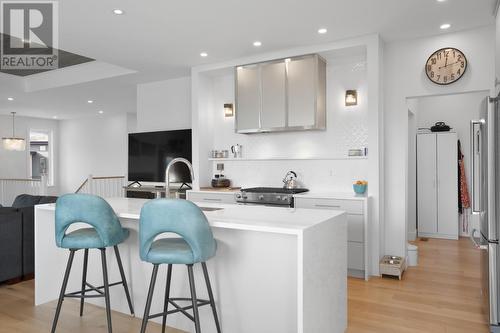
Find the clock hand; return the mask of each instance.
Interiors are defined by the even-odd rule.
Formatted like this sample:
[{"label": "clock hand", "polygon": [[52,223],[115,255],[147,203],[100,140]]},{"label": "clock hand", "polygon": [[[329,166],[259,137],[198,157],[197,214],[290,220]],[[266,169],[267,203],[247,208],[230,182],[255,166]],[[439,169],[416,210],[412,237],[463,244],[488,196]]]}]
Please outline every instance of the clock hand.
[{"label": "clock hand", "polygon": [[444,68],[450,66],[451,66],[455,64],[460,63],[460,61],[458,61],[453,63],[447,64],[444,65],[446,66],[442,66],[437,69],[440,69]]}]

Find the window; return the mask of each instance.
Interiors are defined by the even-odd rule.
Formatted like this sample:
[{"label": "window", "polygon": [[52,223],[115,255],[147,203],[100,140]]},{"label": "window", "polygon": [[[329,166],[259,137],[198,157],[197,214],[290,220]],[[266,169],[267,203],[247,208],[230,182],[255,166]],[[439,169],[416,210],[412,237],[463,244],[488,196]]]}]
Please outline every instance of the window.
[{"label": "window", "polygon": [[30,130],[29,141],[29,147],[31,178],[36,179],[41,179],[43,175],[47,177],[48,185],[53,185],[53,169],[52,136],[52,132],[47,130]]}]

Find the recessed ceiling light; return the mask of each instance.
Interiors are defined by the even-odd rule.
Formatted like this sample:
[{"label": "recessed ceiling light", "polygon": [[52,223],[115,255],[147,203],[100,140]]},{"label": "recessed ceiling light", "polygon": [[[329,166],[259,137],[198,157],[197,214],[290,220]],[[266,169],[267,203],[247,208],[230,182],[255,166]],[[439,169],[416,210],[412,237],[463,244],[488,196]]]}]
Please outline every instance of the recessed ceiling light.
[{"label": "recessed ceiling light", "polygon": [[12,101],[15,99],[12,97],[8,97],[7,99],[8,101]]},{"label": "recessed ceiling light", "polygon": [[124,11],[120,9],[114,9],[113,12],[114,14],[119,15],[123,15],[124,13]]},{"label": "recessed ceiling light", "polygon": [[55,119],[59,118],[56,116],[51,117],[54,119]]},{"label": "recessed ceiling light", "polygon": [[256,47],[259,47],[263,44],[259,41],[256,41],[252,44]]},{"label": "recessed ceiling light", "polygon": [[202,57],[207,57],[208,55],[209,54],[205,52],[201,52],[200,55]]},{"label": "recessed ceiling light", "polygon": [[93,102],[93,100],[88,100],[87,103],[92,104]]},{"label": "recessed ceiling light", "polygon": [[447,24],[442,24],[440,27],[440,29],[445,30],[450,28],[451,26],[451,24],[445,23]]},{"label": "recessed ceiling light", "polygon": [[98,111],[99,114],[103,114],[105,112],[101,110]]},{"label": "recessed ceiling light", "polygon": [[321,34],[326,34],[327,33],[327,29],[325,28],[320,28],[319,30],[318,28],[318,33]]},{"label": "recessed ceiling light", "polygon": [[437,2],[446,2],[448,0],[437,0]]}]

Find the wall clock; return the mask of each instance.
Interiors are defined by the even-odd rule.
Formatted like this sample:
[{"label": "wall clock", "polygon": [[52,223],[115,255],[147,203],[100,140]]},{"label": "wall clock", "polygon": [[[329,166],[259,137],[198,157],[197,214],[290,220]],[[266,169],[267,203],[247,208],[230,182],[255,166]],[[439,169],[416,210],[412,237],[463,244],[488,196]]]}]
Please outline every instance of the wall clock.
[{"label": "wall clock", "polygon": [[440,85],[447,85],[457,81],[463,76],[467,68],[467,60],[463,52],[455,48],[443,48],[436,51],[428,58],[425,69],[428,78],[433,82]]}]

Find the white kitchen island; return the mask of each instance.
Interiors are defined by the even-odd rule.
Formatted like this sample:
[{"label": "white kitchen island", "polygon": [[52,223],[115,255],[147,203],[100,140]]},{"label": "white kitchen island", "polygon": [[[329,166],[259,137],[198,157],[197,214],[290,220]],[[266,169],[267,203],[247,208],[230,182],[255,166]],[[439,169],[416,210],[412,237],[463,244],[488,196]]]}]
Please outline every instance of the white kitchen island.
[{"label": "white kitchen island", "polygon": [[[207,262],[223,333],[343,333],[347,327],[347,234],[346,213],[337,211],[200,203],[200,207],[223,209],[205,212],[218,244],[217,256]],[[54,222],[55,204],[35,206],[35,305],[57,300],[69,252],[55,246]],[[139,216],[141,207],[147,201],[142,199],[110,198],[109,202],[119,217],[123,226],[130,229],[130,237],[119,246],[137,317],[142,317],[153,265],[140,261],[138,239]],[[174,265],[171,292],[172,297],[189,297],[189,286],[186,267],[182,265]],[[161,265],[157,280],[151,313],[162,312],[167,265]],[[87,282],[96,285],[102,285],[102,272],[99,251],[90,251]],[[67,291],[79,291],[82,275],[83,251],[78,251],[75,257]],[[110,287],[112,308],[118,312],[129,313],[122,286]],[[168,317],[167,325],[191,332],[195,330],[192,322],[179,313]],[[216,332],[210,306],[200,307],[202,333]],[[107,254],[110,283],[120,280],[114,252],[110,248]],[[194,265],[198,298],[208,298],[200,265]],[[85,300],[103,306],[103,299]],[[70,230],[87,225],[74,225]]]}]

